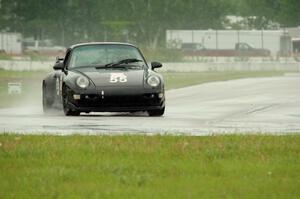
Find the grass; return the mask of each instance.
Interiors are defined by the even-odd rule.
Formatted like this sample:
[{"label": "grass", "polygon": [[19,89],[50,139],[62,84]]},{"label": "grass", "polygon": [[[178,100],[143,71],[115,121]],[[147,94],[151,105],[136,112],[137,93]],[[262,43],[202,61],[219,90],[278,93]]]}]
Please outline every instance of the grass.
[{"label": "grass", "polygon": [[[16,106],[24,104],[32,103],[36,103],[41,101],[41,85],[42,79],[46,76],[47,72],[43,71],[34,72],[26,71],[22,72],[12,71],[0,70],[0,107],[9,107]],[[264,72],[200,72],[192,73],[166,72],[162,73],[164,77],[166,86],[166,90],[184,87],[208,82],[217,81],[221,81],[244,78],[253,77],[261,77],[278,76],[283,74],[283,72],[266,71]],[[10,82],[22,82],[23,93],[20,95],[13,95],[9,96],[7,93],[7,84]]]},{"label": "grass", "polygon": [[164,78],[167,90],[172,89],[180,88],[184,87],[211,82],[220,81],[224,81],[237,79],[248,78],[265,77],[280,76],[284,74],[284,72],[276,71],[246,71],[242,72],[238,71],[230,71],[226,72],[183,72],[182,73],[176,72],[169,72],[163,73]]},{"label": "grass", "polygon": [[24,56],[29,57],[31,61],[46,61],[54,59],[50,56],[42,55],[36,52],[30,51],[26,51],[24,55]]},{"label": "grass", "polygon": [[1,49],[0,51],[0,60],[11,60],[11,56],[10,56],[5,53],[1,52]]},{"label": "grass", "polygon": [[33,136],[5,135],[1,134],[0,139],[0,198],[123,198],[259,198],[300,198],[300,135],[278,136],[237,136],[188,137],[174,136],[70,136],[66,137],[54,136]]}]

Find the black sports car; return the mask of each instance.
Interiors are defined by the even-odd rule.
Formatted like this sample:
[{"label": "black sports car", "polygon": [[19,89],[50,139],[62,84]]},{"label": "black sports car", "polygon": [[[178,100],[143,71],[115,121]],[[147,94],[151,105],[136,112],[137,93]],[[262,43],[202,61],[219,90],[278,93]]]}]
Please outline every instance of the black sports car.
[{"label": "black sports car", "polygon": [[63,108],[65,115],[70,116],[76,116],[83,112],[87,113],[92,112],[126,112],[147,111],[150,116],[163,116],[165,109],[165,105],[164,82],[162,76],[154,71],[154,69],[162,67],[162,64],[158,62],[152,62],[150,68],[145,59],[138,48],[131,44],[119,43],[84,43],[71,46],[67,51],[64,59],[58,59],[53,67],[55,71],[47,75],[42,84],[43,94],[43,109],[46,114],[52,109],[57,108]]}]

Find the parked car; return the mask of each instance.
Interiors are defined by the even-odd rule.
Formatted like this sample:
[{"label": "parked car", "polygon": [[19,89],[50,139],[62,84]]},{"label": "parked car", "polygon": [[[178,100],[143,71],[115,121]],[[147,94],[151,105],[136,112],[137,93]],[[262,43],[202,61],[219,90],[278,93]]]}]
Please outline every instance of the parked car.
[{"label": "parked car", "polygon": [[271,54],[270,50],[267,49],[255,48],[250,45],[246,43],[236,43],[235,47],[232,49],[208,49],[204,47],[201,43],[182,43],[182,44],[181,48],[185,56],[194,56],[215,57],[236,57],[240,56],[249,57],[263,57],[270,56]]},{"label": "parked car", "polygon": [[77,116],[82,112],[88,113],[91,112],[126,112],[147,111],[150,116],[163,116],[165,109],[165,99],[164,82],[162,76],[153,70],[162,67],[162,64],[158,62],[152,62],[150,67],[139,49],[133,45],[122,43],[84,43],[75,45],[67,49],[66,56],[62,59],[58,59],[53,68],[56,70],[46,76],[42,83],[43,93],[43,109],[46,114],[54,108],[62,108],[66,116]]},{"label": "parked car", "polygon": [[300,62],[300,38],[293,38],[292,41],[293,49],[293,53],[294,59],[298,62]]}]

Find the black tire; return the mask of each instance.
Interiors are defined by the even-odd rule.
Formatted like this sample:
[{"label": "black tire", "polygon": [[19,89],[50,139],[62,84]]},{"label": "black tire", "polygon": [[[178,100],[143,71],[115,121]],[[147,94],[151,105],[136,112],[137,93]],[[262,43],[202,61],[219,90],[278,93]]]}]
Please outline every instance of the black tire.
[{"label": "black tire", "polygon": [[64,114],[67,116],[79,116],[80,114],[80,112],[75,110],[72,110],[68,105],[68,96],[67,91],[68,93],[68,88],[64,86],[62,92],[62,101]]},{"label": "black tire", "polygon": [[48,98],[46,92],[47,92],[46,87],[46,86],[43,82],[42,91],[42,100],[43,110],[44,114],[48,114],[52,112],[51,111],[53,110],[52,104],[53,106],[53,99]]},{"label": "black tire", "polygon": [[151,110],[147,111],[149,116],[158,117],[163,115],[165,111],[165,107],[164,107],[161,109]]}]

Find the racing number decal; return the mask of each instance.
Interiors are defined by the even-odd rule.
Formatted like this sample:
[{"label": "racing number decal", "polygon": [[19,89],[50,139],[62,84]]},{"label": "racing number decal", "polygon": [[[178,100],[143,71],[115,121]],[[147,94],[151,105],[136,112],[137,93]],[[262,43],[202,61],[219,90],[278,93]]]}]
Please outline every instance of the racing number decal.
[{"label": "racing number decal", "polygon": [[110,80],[111,83],[116,83],[118,82],[123,83],[127,82],[127,76],[123,73],[111,73]]}]

